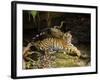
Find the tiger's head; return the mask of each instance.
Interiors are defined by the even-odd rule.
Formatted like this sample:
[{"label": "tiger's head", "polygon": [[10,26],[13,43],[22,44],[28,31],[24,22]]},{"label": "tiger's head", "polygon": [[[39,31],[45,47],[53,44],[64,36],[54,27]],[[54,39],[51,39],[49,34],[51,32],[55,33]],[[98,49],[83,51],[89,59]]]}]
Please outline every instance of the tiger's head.
[{"label": "tiger's head", "polygon": [[71,31],[67,31],[69,32],[64,33],[63,37],[63,41],[64,39],[67,44],[71,44],[72,38],[72,36]]}]

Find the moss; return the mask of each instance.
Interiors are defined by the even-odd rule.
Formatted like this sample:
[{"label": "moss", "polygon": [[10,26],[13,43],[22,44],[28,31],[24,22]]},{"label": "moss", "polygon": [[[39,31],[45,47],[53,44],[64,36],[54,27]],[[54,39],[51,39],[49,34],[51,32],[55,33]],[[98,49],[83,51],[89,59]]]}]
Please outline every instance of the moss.
[{"label": "moss", "polygon": [[79,57],[72,56],[65,54],[61,53],[57,53],[55,54],[56,58],[54,62],[52,62],[52,67],[73,67],[80,66],[77,64],[78,58]]}]

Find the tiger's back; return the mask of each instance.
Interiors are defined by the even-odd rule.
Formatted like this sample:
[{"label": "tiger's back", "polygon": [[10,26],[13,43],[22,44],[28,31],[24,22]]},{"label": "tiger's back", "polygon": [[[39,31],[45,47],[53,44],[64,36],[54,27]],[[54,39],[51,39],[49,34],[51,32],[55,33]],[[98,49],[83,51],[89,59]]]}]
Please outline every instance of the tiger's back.
[{"label": "tiger's back", "polygon": [[35,43],[34,44],[38,49],[43,50],[51,50],[49,49],[53,50],[64,49],[65,45],[67,45],[63,39],[51,38],[47,38],[41,41],[38,41]]},{"label": "tiger's back", "polygon": [[78,47],[76,47],[72,44],[67,44],[65,40],[56,38],[47,38],[41,41],[38,41],[34,43],[35,47],[39,50],[52,52],[55,51],[59,51],[57,52],[61,51],[64,52],[68,54],[80,56],[81,55],[79,50],[76,48]]}]

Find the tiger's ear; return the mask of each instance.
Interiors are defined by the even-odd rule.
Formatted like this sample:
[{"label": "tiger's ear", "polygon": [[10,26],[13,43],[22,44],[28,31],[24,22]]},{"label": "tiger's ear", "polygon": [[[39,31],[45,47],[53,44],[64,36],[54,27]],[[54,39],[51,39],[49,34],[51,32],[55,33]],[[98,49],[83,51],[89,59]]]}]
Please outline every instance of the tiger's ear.
[{"label": "tiger's ear", "polygon": [[68,31],[64,33],[64,36],[68,36],[66,35],[71,34],[71,31]]},{"label": "tiger's ear", "polygon": [[71,31],[67,31],[66,33],[69,34],[67,33],[71,34]]},{"label": "tiger's ear", "polygon": [[68,33],[66,32],[65,34],[64,32],[63,39],[66,39]]}]

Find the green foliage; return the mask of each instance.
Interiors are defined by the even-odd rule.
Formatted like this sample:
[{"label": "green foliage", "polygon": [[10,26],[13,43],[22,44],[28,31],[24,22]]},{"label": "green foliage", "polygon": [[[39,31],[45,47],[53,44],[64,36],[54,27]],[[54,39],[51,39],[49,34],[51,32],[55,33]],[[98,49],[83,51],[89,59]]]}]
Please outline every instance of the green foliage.
[{"label": "green foliage", "polygon": [[37,11],[30,11],[30,15],[31,14],[34,19],[37,14]]}]

